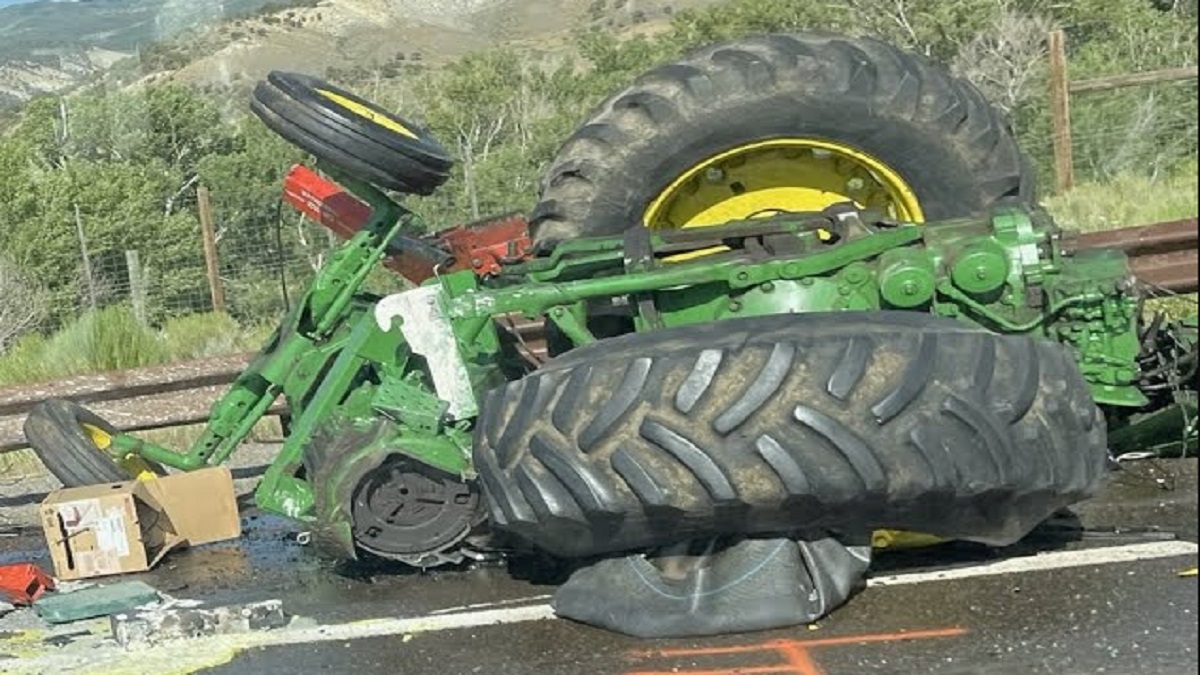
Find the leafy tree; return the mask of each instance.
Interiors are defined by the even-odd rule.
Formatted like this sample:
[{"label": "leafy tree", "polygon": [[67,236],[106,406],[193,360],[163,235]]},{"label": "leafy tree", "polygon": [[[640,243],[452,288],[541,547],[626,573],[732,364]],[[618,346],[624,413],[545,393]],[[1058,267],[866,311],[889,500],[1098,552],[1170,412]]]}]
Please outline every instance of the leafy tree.
[{"label": "leafy tree", "polygon": [[[875,36],[923,54],[973,81],[1013,118],[1015,130],[1049,182],[1052,161],[1046,90],[1045,33],[1054,26],[1066,30],[1072,80],[1197,63],[1196,2],[1175,0],[851,0],[839,3],[804,3],[791,0],[734,0],[672,13],[666,31],[626,39],[596,30],[579,32],[569,53],[551,54],[507,48],[473,54],[439,69],[408,59],[383,69],[355,68],[329,77],[430,128],[457,159],[448,183],[433,196],[405,199],[437,228],[534,205],[539,181],[558,147],[600,101],[656,65],[700,46],[756,33],[807,30]],[[49,329],[70,319],[95,296],[99,305],[127,303],[130,285],[123,252],[139,250],[153,322],[210,308],[196,213],[196,188],[202,184],[211,191],[224,279],[232,312],[241,320],[259,320],[282,309],[281,272],[297,293],[334,244],[327,232],[279,206],[281,176],[305,156],[247,114],[241,90],[207,91],[175,83],[117,87],[118,79],[137,80],[138,70],[126,63],[119,75],[76,95],[31,100],[0,139],[0,252],[47,300]],[[1081,178],[1104,180],[1128,171],[1154,176],[1195,170],[1197,147],[1197,88],[1195,80],[1072,97],[1076,165]],[[143,58],[175,59],[192,47],[171,43],[143,51]],[[78,230],[82,228],[89,258],[85,267]]]}]

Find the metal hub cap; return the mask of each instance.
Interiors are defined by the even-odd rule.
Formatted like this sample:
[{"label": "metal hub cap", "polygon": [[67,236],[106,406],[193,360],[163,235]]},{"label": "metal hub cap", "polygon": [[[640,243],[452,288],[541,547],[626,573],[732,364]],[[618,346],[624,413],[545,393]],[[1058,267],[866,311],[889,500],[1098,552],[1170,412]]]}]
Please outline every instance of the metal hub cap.
[{"label": "metal hub cap", "polygon": [[469,485],[446,475],[440,475],[405,458],[392,458],[368,474],[357,489],[352,505],[356,540],[363,549],[380,556],[419,565],[443,562],[437,555],[465,539],[478,518],[479,496]]}]

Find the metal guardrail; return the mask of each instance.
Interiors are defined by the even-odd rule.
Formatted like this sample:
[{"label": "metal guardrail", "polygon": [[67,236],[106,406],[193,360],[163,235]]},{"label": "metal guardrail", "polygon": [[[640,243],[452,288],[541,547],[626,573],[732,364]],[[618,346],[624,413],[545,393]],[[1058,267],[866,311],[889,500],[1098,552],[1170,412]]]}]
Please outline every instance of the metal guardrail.
[{"label": "metal guardrail", "polygon": [[68,399],[84,405],[121,430],[132,431],[179,426],[204,422],[212,405],[249,362],[252,354],[238,354],[174,364],[76,376],[49,382],[0,388],[0,453],[27,447],[22,428],[25,416],[37,403],[50,398]]},{"label": "metal guardrail", "polygon": [[1133,227],[1081,234],[1074,240],[1073,249],[1099,249],[1103,248],[1120,249],[1129,256],[1131,269],[1136,277],[1146,283],[1176,293],[1190,293],[1198,291],[1198,247],[1200,243],[1200,233],[1196,217],[1138,227]]},{"label": "metal guardrail", "polygon": [[[26,447],[22,426],[28,411],[42,400],[59,397],[81,403],[122,431],[137,431],[204,423],[212,406],[246,366],[253,354],[239,354],[169,365],[78,376],[49,382],[0,388],[0,453]],[[1197,291],[1197,219],[1191,219],[1077,235],[1067,246],[1073,249],[1117,248],[1128,253],[1134,274],[1146,283],[1183,294]],[[516,341],[517,349],[533,367],[546,360],[546,343],[543,324],[516,315],[498,318],[498,326]],[[276,416],[287,411],[281,401],[270,412]]]},{"label": "metal guardrail", "polygon": [[[207,421],[212,406],[246,367],[255,354],[245,353],[166,365],[83,375],[48,382],[0,387],[0,453],[27,448],[22,425],[28,412],[41,401],[52,398],[67,399],[85,406],[120,430],[130,432],[200,424]],[[535,366],[547,358],[541,322],[533,322],[516,315],[502,318],[498,324],[521,342],[519,348]],[[288,412],[282,398],[268,411],[271,416]]]}]

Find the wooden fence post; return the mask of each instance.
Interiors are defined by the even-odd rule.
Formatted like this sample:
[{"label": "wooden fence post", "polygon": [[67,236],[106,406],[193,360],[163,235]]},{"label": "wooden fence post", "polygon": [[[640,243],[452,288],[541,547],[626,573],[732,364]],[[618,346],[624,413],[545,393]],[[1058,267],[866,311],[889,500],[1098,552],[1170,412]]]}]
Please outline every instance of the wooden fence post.
[{"label": "wooden fence post", "polygon": [[1048,38],[1050,77],[1050,96],[1053,136],[1053,144],[1058,192],[1065,192],[1074,186],[1072,143],[1069,104],[1069,79],[1067,68],[1064,33],[1060,28],[1049,33]]},{"label": "wooden fence post", "polygon": [[146,304],[146,289],[140,261],[139,252],[135,250],[126,250],[125,255],[127,266],[127,272],[130,289],[130,299],[134,316],[141,325],[147,325]]},{"label": "wooden fence post", "polygon": [[198,206],[206,268],[209,285],[213,312],[225,313],[225,299],[222,285],[219,276],[219,263],[211,205],[208,189],[201,185],[197,189]]},{"label": "wooden fence post", "polygon": [[80,252],[88,287],[89,305],[91,310],[95,311],[97,307],[97,290],[93,271],[90,261],[90,254],[88,248],[81,215],[78,203],[73,204],[76,233],[80,248]]}]

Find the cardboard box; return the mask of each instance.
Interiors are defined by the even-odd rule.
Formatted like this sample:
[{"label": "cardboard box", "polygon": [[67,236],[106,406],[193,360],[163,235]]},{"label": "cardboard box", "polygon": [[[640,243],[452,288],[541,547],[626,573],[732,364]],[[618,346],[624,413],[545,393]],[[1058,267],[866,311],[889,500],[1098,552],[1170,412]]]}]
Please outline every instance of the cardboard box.
[{"label": "cardboard box", "polygon": [[132,481],[64,489],[53,492],[41,503],[41,518],[44,532],[58,579],[69,580],[144,571],[152,568],[169,552],[181,547],[238,538],[242,533],[231,473],[227,467],[213,467],[141,481]]}]

